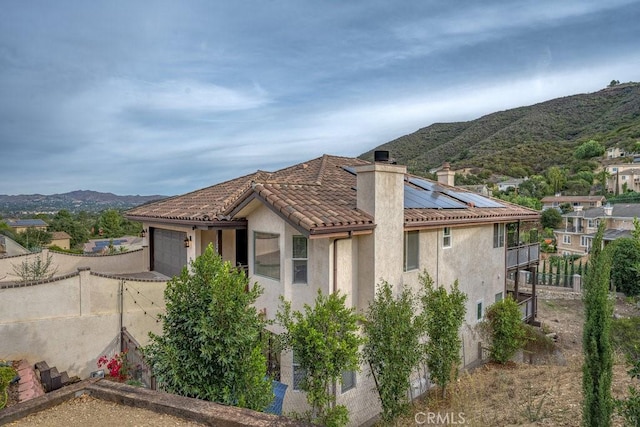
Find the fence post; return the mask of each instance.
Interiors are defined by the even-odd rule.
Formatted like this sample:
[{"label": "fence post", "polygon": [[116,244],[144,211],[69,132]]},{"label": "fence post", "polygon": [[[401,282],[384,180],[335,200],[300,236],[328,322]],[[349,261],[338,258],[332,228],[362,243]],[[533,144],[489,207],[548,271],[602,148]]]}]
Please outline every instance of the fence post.
[{"label": "fence post", "polygon": [[578,274],[574,274],[573,277],[573,291],[578,293],[581,292],[581,275]]}]

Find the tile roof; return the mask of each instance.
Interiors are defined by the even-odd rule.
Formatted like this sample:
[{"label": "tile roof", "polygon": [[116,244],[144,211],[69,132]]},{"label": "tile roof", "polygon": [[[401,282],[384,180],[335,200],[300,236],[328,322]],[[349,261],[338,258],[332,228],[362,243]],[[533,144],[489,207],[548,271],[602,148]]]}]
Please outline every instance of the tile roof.
[{"label": "tile roof", "polygon": [[542,203],[559,202],[574,202],[583,201],[587,202],[596,201],[605,201],[605,196],[560,196],[547,196],[541,199]]},{"label": "tile roof", "polygon": [[55,240],[70,239],[71,237],[69,234],[63,231],[55,231],[57,232],[52,232],[52,239]]},{"label": "tile roof", "polygon": [[[232,221],[239,221],[235,216],[250,200],[258,199],[269,206],[296,227],[312,234],[319,234],[340,231],[370,230],[376,226],[373,217],[357,208],[357,179],[353,171],[344,169],[371,163],[360,159],[325,155],[318,158],[270,173],[261,171],[183,195],[146,204],[127,211],[126,216],[131,219],[199,225],[222,226]],[[423,228],[468,223],[511,221],[520,219],[535,220],[539,218],[539,212],[495,199],[500,207],[479,207],[463,202],[460,209],[405,209],[405,226],[415,228]],[[480,197],[489,198],[458,188],[439,186]]]}]

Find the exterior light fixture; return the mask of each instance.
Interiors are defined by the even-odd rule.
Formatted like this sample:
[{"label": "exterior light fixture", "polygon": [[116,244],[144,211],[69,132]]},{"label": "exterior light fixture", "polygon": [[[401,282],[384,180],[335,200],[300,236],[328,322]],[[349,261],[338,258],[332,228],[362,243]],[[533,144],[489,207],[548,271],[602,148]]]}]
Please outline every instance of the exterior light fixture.
[{"label": "exterior light fixture", "polygon": [[190,242],[192,241],[191,236],[187,236],[189,237],[185,237],[184,242],[184,247],[188,248],[189,246],[190,248]]},{"label": "exterior light fixture", "polygon": [[146,229],[142,229],[141,234],[140,232],[140,236],[144,238],[146,235],[147,231]]}]

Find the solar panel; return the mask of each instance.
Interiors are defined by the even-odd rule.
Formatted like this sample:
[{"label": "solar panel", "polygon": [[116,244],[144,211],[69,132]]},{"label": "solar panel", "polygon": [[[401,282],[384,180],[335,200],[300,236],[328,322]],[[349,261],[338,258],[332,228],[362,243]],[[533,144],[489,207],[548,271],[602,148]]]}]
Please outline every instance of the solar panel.
[{"label": "solar panel", "polygon": [[342,168],[346,171],[355,176],[356,174],[355,168],[351,166],[343,166]]},{"label": "solar panel", "polygon": [[409,182],[419,187],[432,192],[439,192],[455,199],[465,204],[472,204],[477,207],[486,208],[502,208],[506,206],[495,201],[478,194],[467,192],[454,191],[432,182],[416,178],[410,178]]},{"label": "solar panel", "polygon": [[404,200],[404,208],[419,208],[446,209],[465,208],[465,205],[447,196],[435,192],[418,189],[405,185]]}]

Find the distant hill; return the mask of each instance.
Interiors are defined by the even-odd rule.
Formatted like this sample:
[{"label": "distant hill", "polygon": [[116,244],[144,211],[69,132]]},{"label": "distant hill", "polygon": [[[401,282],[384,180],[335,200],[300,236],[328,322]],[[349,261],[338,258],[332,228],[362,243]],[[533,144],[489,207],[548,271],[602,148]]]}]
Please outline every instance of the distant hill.
[{"label": "distant hill", "polygon": [[573,161],[573,150],[583,142],[594,139],[606,147],[618,146],[633,150],[636,143],[640,141],[640,83],[626,83],[604,89],[594,93],[575,95],[556,99],[529,106],[493,113],[472,121],[448,123],[436,123],[382,145],[361,155],[363,159],[372,160],[374,150],[387,150],[399,163],[407,165],[410,172],[423,174],[447,161],[456,169],[469,167],[487,170],[496,174],[518,177],[542,172],[550,166],[557,165],[580,168],[579,162]]},{"label": "distant hill", "polygon": [[85,211],[92,212],[110,209],[126,209],[167,197],[160,195],[143,196],[135,195],[118,196],[114,194],[85,190],[78,190],[66,193],[49,195],[34,194],[28,195],[0,195],[0,214],[7,216],[23,213],[46,213],[55,212],[64,209],[74,212]]}]

